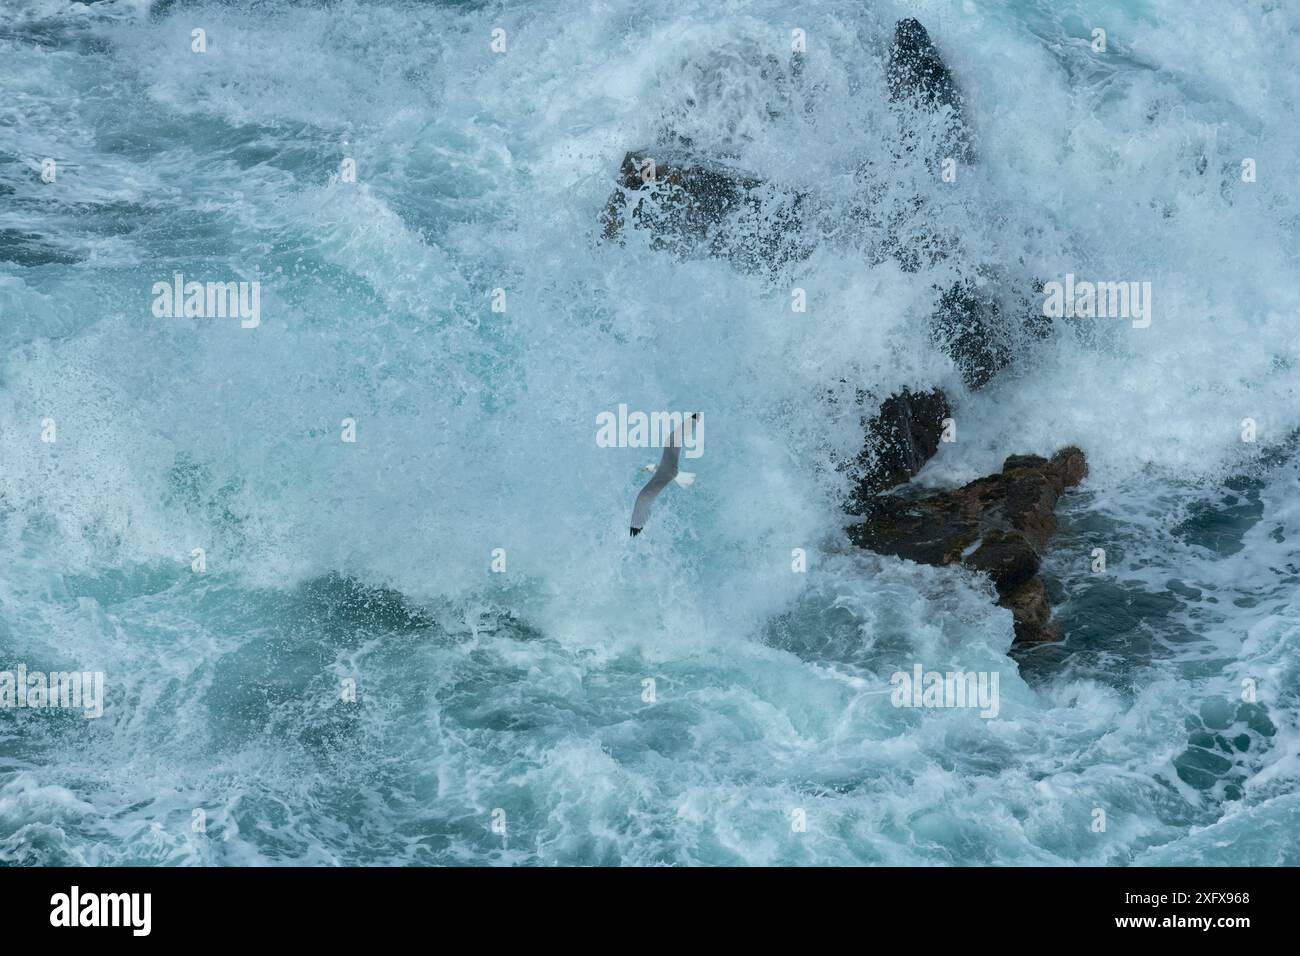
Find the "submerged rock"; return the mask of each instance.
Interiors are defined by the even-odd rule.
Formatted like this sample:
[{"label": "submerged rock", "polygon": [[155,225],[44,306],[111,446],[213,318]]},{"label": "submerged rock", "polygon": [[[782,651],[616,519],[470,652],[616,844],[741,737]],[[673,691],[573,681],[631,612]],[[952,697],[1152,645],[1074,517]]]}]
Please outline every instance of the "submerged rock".
[{"label": "submerged rock", "polygon": [[959,283],[949,288],[940,297],[930,325],[931,337],[951,357],[967,387],[975,391],[989,382],[996,373],[1010,363],[1013,353],[1001,322],[1002,317],[999,303],[983,295],[970,284]]},{"label": "submerged rock", "polygon": [[998,593],[1000,605],[1013,611],[1016,642],[1054,641],[1059,637],[1050,619],[1050,604],[1038,573],[1041,555],[1057,528],[1055,509],[1061,493],[1079,483],[1087,472],[1086,460],[1080,449],[1068,446],[1049,459],[1025,454],[1008,457],[1000,473],[982,478],[954,490],[926,491],[910,488],[867,501],[861,512],[865,520],[848,528],[851,541],[872,551],[934,565],[960,564],[988,575]]},{"label": "submerged rock", "polygon": [[621,163],[617,188],[609,198],[602,218],[604,238],[617,241],[629,226],[649,231],[653,248],[666,249],[682,255],[712,255],[744,264],[773,264],[806,257],[809,251],[797,242],[804,196],[780,190],[761,180],[721,166],[645,148],[629,151]]},{"label": "submerged rock", "polygon": [[[681,145],[660,145],[627,151],[619,168],[618,188],[609,198],[602,217],[604,238],[616,240],[628,226],[650,229],[656,247],[735,258],[733,244],[743,237],[743,231],[725,228],[738,214],[747,214],[761,233],[763,259],[805,258],[809,251],[792,242],[791,233],[800,225],[805,196],[682,150]],[[970,137],[964,121],[962,96],[923,26],[913,18],[898,22],[887,70],[890,99],[902,107],[926,113],[945,112],[945,154],[970,161]],[[931,249],[927,243],[906,243],[888,237],[882,245],[909,271],[915,271],[923,260],[933,262],[944,257],[944,247]],[[912,208],[919,212],[923,204],[918,196]],[[912,150],[910,135],[901,146]],[[792,71],[802,63],[796,54]]]},{"label": "submerged rock", "polygon": [[[605,239],[614,239],[619,236],[629,215],[639,225],[666,227],[669,233],[683,233],[698,237],[706,236],[711,228],[715,227],[753,191],[763,187],[760,180],[678,159],[673,160],[648,147],[629,151],[624,156],[617,179],[620,189],[611,195],[603,219]],[[625,202],[624,190],[654,192],[657,188],[664,196],[661,210],[650,210],[642,197],[633,197],[631,202]],[[660,214],[652,221],[645,221],[655,212]]]},{"label": "submerged rock", "polygon": [[[972,135],[965,119],[965,101],[948,68],[921,22],[909,17],[898,22],[886,72],[891,101],[913,110],[931,114],[944,113],[940,156],[934,159],[954,159],[967,164],[975,161]],[[930,327],[932,339],[953,359],[967,387],[975,391],[1011,362],[1013,351],[1009,318],[1000,300],[968,278],[939,291]],[[957,244],[951,237],[926,235],[909,243],[894,243],[894,256],[905,271],[913,272],[946,258]]]},{"label": "submerged rock", "polygon": [[[628,229],[646,230],[653,248],[684,256],[702,255],[724,258],[744,268],[770,267],[806,258],[812,250],[799,238],[800,225],[813,213],[811,198],[682,150],[681,146],[667,145],[630,150],[621,161],[616,187],[606,204],[602,218],[604,239],[620,242]],[[923,25],[911,18],[898,22],[886,72],[890,99],[912,115],[943,113],[943,151],[966,163],[973,159],[962,94]],[[945,289],[936,288],[936,303],[930,326],[931,339],[952,358],[968,388],[976,389],[987,383],[1013,356],[1007,308],[972,281],[963,280]],[[902,207],[911,212],[875,224],[884,233],[878,248],[911,273],[948,257],[956,246],[954,240],[927,229],[917,234],[907,220],[925,215],[927,203],[919,195]],[[913,149],[913,125],[904,120],[904,149]]]},{"label": "submerged rock", "polygon": [[930,325],[930,337],[953,361],[966,387],[973,391],[980,389],[1013,361],[1019,343],[1044,337],[1049,331],[1047,320],[1040,313],[1036,314],[1031,297],[1007,295],[1007,285],[978,284],[971,279],[953,284],[940,295]]}]

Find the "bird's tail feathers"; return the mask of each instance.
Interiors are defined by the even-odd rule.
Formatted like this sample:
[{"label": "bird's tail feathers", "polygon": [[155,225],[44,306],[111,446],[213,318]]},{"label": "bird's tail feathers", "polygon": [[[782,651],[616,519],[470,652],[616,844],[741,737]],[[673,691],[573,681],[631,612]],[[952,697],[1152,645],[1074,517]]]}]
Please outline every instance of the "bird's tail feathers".
[{"label": "bird's tail feathers", "polygon": [[686,472],[678,472],[674,479],[676,483],[683,487],[689,487],[696,481],[696,473]]}]

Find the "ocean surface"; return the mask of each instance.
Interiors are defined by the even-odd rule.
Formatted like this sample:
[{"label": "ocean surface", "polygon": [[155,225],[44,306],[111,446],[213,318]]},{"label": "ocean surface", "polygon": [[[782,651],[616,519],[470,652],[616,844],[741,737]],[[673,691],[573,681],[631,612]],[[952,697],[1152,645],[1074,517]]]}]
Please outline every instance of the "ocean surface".
[{"label": "ocean surface", "polygon": [[[521,3],[0,0],[0,670],[104,672],[104,712],[0,708],[0,864],[1021,865],[1300,864],[1300,170],[1300,7],[1291,0],[909,0],[905,2],[538,0]],[[863,430],[854,397],[938,384],[953,396],[957,431],[917,481],[950,486],[996,471],[1006,455],[1084,448],[1091,474],[1065,498],[1044,573],[1066,640],[1009,656],[1013,620],[976,576],[858,552],[844,539],[842,505]],[[604,243],[599,222],[624,153],[673,134],[706,156],[817,199],[795,234],[807,255],[761,268],[658,248],[642,232]],[[1151,327],[1113,318],[1057,321],[986,388],[971,393],[926,330],[936,287],[961,279],[1024,284],[1065,276],[1153,283]],[[945,190],[891,108],[884,71],[895,20],[924,22],[964,91],[979,154]],[[629,509],[655,451],[597,447],[596,416],[618,407],[704,412],[708,431],[694,487],[664,492],[643,535],[628,537]],[[1000,713],[893,707],[889,675],[914,667],[999,674]],[[153,286],[185,280],[260,283],[260,321],[156,316]],[[957,237],[954,254],[915,273],[876,253],[880,220]],[[792,29],[808,37],[800,70],[790,60]]]}]

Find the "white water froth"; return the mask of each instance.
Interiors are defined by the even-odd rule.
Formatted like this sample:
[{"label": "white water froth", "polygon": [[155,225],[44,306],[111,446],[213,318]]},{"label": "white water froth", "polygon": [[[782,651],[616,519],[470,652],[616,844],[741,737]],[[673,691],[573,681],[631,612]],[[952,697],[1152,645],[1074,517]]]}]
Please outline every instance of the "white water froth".
[{"label": "white water froth", "polygon": [[[501,12],[407,3],[266,7],[182,3],[153,19],[129,4],[95,12],[48,0],[25,4],[3,46],[1,155],[13,193],[0,228],[44,234],[76,262],[0,267],[0,410],[3,649],[13,658],[105,668],[119,707],[87,728],[1,724],[0,858],[91,862],[409,861],[1026,863],[1235,862],[1232,847],[1205,834],[1285,818],[1296,776],[1295,678],[1295,469],[1266,473],[1261,517],[1230,556],[1174,534],[1189,506],[1299,428],[1297,212],[1288,177],[1298,148],[1300,20],[1281,3],[1202,12],[1182,4],[1089,4],[1086,19],[1030,4],[815,4],[799,13],[762,1],[721,19],[717,4],[537,3]],[[830,462],[857,454],[863,436],[851,395],[939,383],[955,394],[958,434],[921,477],[942,485],[988,474],[1008,455],[1079,445],[1089,454],[1088,502],[1122,546],[1115,576],[1142,594],[1166,595],[1172,571],[1203,594],[1137,625],[1165,654],[1026,682],[1006,655],[1012,623],[977,580],[849,552],[840,531],[846,479]],[[655,143],[669,127],[707,154],[820,202],[809,259],[765,273],[600,240],[599,219],[624,150]],[[1156,305],[1148,330],[1118,319],[1062,323],[981,393],[969,393],[926,333],[934,289],[987,264],[1012,277],[1151,281]],[[911,14],[926,23],[966,93],[980,157],[945,194],[919,158],[896,165],[883,62],[894,20]],[[637,540],[625,528],[645,452],[596,447],[596,414],[617,407],[704,410],[710,442],[689,495],[670,488]],[[1204,797],[1171,769],[1203,700],[1232,697],[1241,676],[1255,676],[1277,732],[1236,802]],[[355,642],[294,627],[294,588],[336,571],[434,608],[442,636]],[[885,182],[884,208],[901,208],[921,189],[961,255],[919,276],[868,258],[845,232],[865,163]],[[1001,672],[1001,716],[894,710],[886,679],[911,664]],[[263,282],[263,325],[152,318],[148,290],[173,275]],[[316,728],[339,668],[371,674],[361,727],[321,744]],[[1052,564],[1068,596],[1085,590],[1090,517],[1071,513]],[[807,30],[810,51],[797,84],[786,53],[791,26]],[[481,623],[503,608],[537,631],[537,640]],[[372,784],[330,761],[375,758],[386,768]],[[484,834],[495,806],[519,821],[510,841]],[[55,191],[36,176],[45,154],[68,160]],[[208,806],[219,839],[188,832],[192,807]],[[211,579],[197,584],[187,571],[192,547],[207,548]],[[1087,49],[1091,22],[1107,25],[1113,58]],[[25,42],[22,30],[58,29],[56,48]],[[1105,835],[1088,830],[1096,805],[1111,808]],[[189,52],[195,24],[208,30],[209,53]],[[358,184],[338,180],[342,157],[357,159]],[[808,550],[809,574],[791,573],[791,549]],[[659,704],[640,701],[643,678],[658,678]],[[507,55],[488,49],[494,26],[508,30]],[[43,417],[58,421],[58,443],[38,441]],[[808,313],[790,312],[793,286],[808,290]],[[1258,421],[1259,443],[1240,442],[1244,417]],[[808,810],[808,833],[790,832],[794,807]],[[488,571],[496,547],[508,552],[507,575]],[[1257,160],[1258,182],[1240,182],[1242,158]],[[359,422],[355,445],[338,440],[346,417]],[[488,308],[495,287],[507,289],[507,312]]]}]

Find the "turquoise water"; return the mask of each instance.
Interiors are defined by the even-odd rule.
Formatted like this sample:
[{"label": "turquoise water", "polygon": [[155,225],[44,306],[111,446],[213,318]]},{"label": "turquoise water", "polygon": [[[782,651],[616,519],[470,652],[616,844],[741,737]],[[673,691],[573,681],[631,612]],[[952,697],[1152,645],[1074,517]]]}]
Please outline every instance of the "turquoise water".
[{"label": "turquoise water", "polygon": [[[0,709],[0,861],[11,864],[1300,864],[1297,744],[1300,283],[1295,157],[1300,153],[1300,13],[1289,3],[810,3],[673,4],[171,3],[5,0],[0,53],[0,669],[104,671],[105,716]],[[1067,499],[1045,573],[1067,641],[1008,658],[1013,623],[975,577],[854,552],[841,533],[846,476],[833,466],[862,443],[851,395],[938,383],[954,396],[958,432],[919,479],[945,485],[992,472],[1007,454],[1085,448],[1091,476]],[[766,269],[601,242],[599,218],[624,151],[660,141],[669,129],[730,164],[816,198],[800,232],[808,258]],[[1015,284],[1065,274],[1153,282],[1153,323],[1061,322],[982,392],[970,393],[926,331],[935,286],[974,276]],[[907,155],[885,93],[884,58],[896,18],[924,21],[966,92],[981,160],[940,191],[919,150]],[[640,538],[625,530],[646,450],[596,447],[596,415],[617,407],[704,410],[709,432],[692,490],[669,489]],[[999,673],[999,715],[891,707],[889,675],[914,665]],[[261,282],[261,322],[154,317],[152,286],[178,273],[201,280]],[[955,236],[955,255],[916,274],[877,254],[873,218]],[[801,78],[787,68],[790,29],[810,39]],[[1092,27],[1107,29],[1108,53],[1089,49]],[[791,288],[807,290],[808,312],[791,313]],[[807,551],[808,572],[791,573],[793,548]]]}]

